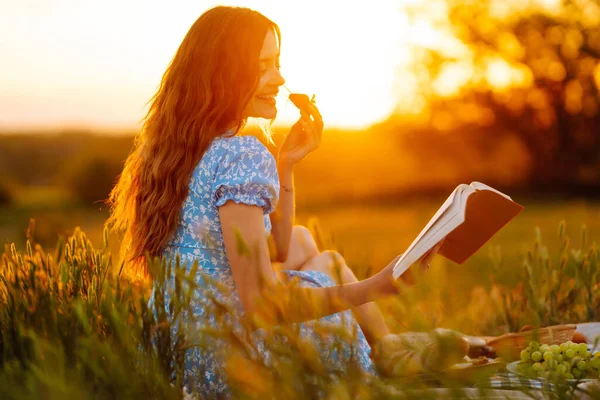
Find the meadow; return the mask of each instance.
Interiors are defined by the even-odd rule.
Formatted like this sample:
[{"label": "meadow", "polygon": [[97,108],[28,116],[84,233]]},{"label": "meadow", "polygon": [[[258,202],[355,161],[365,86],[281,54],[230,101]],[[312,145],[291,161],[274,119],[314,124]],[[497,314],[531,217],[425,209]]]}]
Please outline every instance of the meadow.
[{"label": "meadow", "polygon": [[[200,335],[189,330],[172,337],[166,328],[180,323],[179,314],[187,310],[193,275],[175,273],[182,281],[183,297],[167,308],[159,299],[153,314],[133,285],[122,285],[116,266],[116,238],[104,234],[102,227],[106,212],[75,207],[22,207],[0,209],[3,240],[7,243],[0,275],[0,294],[8,306],[0,314],[0,342],[3,370],[0,376],[0,394],[6,398],[59,397],[140,398],[180,398],[182,391],[180,355],[189,340],[197,346],[208,346],[212,337],[226,338],[230,350],[226,370],[236,398],[313,398],[327,394],[331,398],[427,398],[427,381],[384,378],[364,381],[352,368],[344,375],[328,375],[305,343],[288,329],[268,337],[265,345],[274,352],[270,367],[249,356],[227,323]],[[394,332],[427,331],[438,327],[453,328],[471,335],[497,335],[516,330],[524,324],[545,325],[598,319],[597,253],[595,241],[600,233],[600,203],[579,200],[563,201],[522,200],[525,210],[464,265],[455,265],[437,257],[427,275],[416,275],[416,284],[397,296],[379,302]],[[444,199],[416,198],[405,202],[346,204],[312,207],[298,213],[297,222],[312,229],[321,247],[338,249],[360,278],[375,272],[406,247]],[[173,290],[161,280],[173,272],[155,263],[153,267],[157,294]],[[566,277],[553,283],[545,279],[565,266],[555,261],[566,257]],[[25,242],[28,217],[37,217],[32,240]],[[559,389],[547,398],[571,398],[573,391]],[[82,226],[67,239],[55,236],[70,228],[70,224]],[[443,385],[452,388],[464,387],[464,383],[445,379]],[[281,334],[301,347],[279,345]],[[46,248],[35,242],[36,232],[45,236]],[[558,295],[560,309],[551,310],[553,293]],[[480,388],[471,393],[484,398],[488,395]],[[215,307],[220,322],[223,311],[222,305]],[[531,299],[539,299],[542,309],[536,309]],[[572,244],[565,246],[566,236],[572,237]],[[529,287],[524,297],[519,285]],[[440,393],[431,391],[430,398],[439,398]],[[323,327],[325,335],[337,335]],[[499,262],[499,247],[504,261]],[[523,271],[534,271],[531,277]],[[585,293],[586,281],[591,285]]]},{"label": "meadow", "polygon": [[[497,146],[490,154],[466,148],[461,141],[446,135],[436,147],[421,151],[410,146],[430,139],[383,140],[389,132],[328,132],[321,149],[296,168],[297,208],[296,223],[310,227],[321,249],[339,250],[359,279],[372,275],[406,249],[457,183],[479,180],[501,189],[526,208],[462,266],[437,257],[428,272],[415,275],[416,284],[379,303],[393,332],[426,332],[442,326],[473,335],[498,335],[519,330],[524,325],[543,326],[600,320],[600,292],[597,280],[600,259],[596,244],[600,235],[600,202],[596,197],[572,193],[559,186],[556,192],[539,192],[525,185],[528,158],[509,142]],[[81,397],[93,393],[101,397],[137,398],[142,397],[179,398],[181,381],[172,382],[166,377],[177,376],[177,362],[184,339],[170,336],[164,328],[177,322],[175,312],[151,315],[130,286],[119,286],[118,238],[102,232],[109,211],[103,202],[130,147],[132,138],[75,135],[0,137],[0,170],[9,200],[0,205],[0,239],[5,246],[0,283],[0,294],[10,294],[10,305],[0,317],[0,362],[8,366],[0,376],[0,396],[28,399],[41,393],[59,397]],[[303,398],[297,388],[305,389],[304,398],[327,392],[334,398],[399,398],[384,388],[394,387],[410,397],[410,386],[384,379],[355,385],[359,380],[350,375],[334,378],[323,374],[305,348],[277,347],[286,351],[277,370],[266,369],[244,356],[235,355],[229,371],[241,398],[274,397]],[[461,156],[452,156],[441,148],[451,146]],[[263,383],[255,383],[256,374],[238,371],[257,371]],[[34,230],[28,232],[30,218],[35,220]],[[235,340],[228,344],[239,350]]]},{"label": "meadow", "polygon": [[[449,296],[451,301],[445,305],[443,310],[429,310],[424,313],[430,316],[430,321],[413,321],[421,329],[446,323],[457,329],[468,330],[473,334],[500,334],[508,327],[498,326],[486,333],[485,326],[462,325],[466,321],[460,316],[468,310],[458,306],[470,303],[476,290],[490,291],[494,282],[513,289],[523,278],[524,259],[536,240],[536,230],[539,229],[543,243],[556,257],[560,256],[559,222],[566,222],[566,232],[575,247],[581,244],[582,226],[586,231],[588,241],[597,241],[600,236],[600,202],[583,199],[548,200],[512,197],[525,207],[524,211],[506,226],[469,260],[461,266],[438,257],[434,260],[430,278],[432,283],[439,282],[441,287],[432,287],[437,301],[443,296]],[[394,201],[369,201],[298,207],[295,223],[308,226],[313,232],[322,250],[335,249],[342,254],[359,279],[375,273],[408,247],[412,241],[443,201],[443,197],[422,196]],[[60,236],[69,236],[75,227],[80,227],[95,244],[102,240],[103,225],[108,213],[105,205],[94,209],[67,204],[62,206],[58,203],[44,206],[26,205],[0,208],[0,234],[4,243],[14,242],[18,248],[23,248],[26,240],[25,233],[30,217],[36,220],[35,234],[42,245],[52,248]],[[502,255],[502,266],[494,272],[493,255],[499,249]],[[118,239],[111,236],[111,247],[113,254],[118,254]],[[49,200],[54,194],[46,192],[34,194]],[[398,325],[398,330],[409,329],[411,321],[405,321],[404,326]],[[57,201],[63,201],[57,193]]]}]

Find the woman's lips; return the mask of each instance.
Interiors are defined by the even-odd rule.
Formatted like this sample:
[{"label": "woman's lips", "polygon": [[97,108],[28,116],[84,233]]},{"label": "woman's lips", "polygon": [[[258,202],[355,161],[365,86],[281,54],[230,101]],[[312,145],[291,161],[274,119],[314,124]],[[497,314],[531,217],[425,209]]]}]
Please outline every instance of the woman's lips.
[{"label": "woman's lips", "polygon": [[276,103],[276,101],[274,97],[262,97],[256,96],[257,99],[263,102],[271,105],[275,105]]}]

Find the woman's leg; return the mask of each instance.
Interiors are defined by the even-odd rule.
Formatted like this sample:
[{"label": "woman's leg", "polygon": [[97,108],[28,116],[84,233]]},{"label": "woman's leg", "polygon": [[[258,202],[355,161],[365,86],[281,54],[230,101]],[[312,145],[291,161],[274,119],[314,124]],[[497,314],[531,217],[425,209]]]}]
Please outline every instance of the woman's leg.
[{"label": "woman's leg", "polygon": [[[330,276],[338,284],[346,284],[358,281],[352,270],[348,267],[343,257],[338,253],[334,251],[324,251],[306,261],[300,268],[301,271],[320,271]],[[390,333],[390,331],[379,308],[375,302],[371,302],[352,309],[352,311],[366,338],[371,346],[375,345],[381,338]]]},{"label": "woman's leg", "polygon": [[320,253],[317,245],[309,229],[303,226],[297,225],[293,226],[289,251],[286,261],[281,264],[281,269],[286,270],[299,270],[304,263],[316,256]]}]

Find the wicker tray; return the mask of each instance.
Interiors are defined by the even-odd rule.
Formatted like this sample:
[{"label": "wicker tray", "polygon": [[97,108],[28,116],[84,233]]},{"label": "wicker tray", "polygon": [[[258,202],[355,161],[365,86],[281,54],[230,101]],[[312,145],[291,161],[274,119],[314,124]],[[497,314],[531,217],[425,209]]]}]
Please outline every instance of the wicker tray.
[{"label": "wicker tray", "polygon": [[537,341],[541,344],[560,344],[567,341],[572,340],[574,334],[577,326],[574,324],[558,325],[535,329],[517,333],[510,333],[497,337],[491,338],[487,340],[487,345],[493,348],[497,355],[501,357],[508,362],[520,359],[520,352],[528,346],[531,341]]}]

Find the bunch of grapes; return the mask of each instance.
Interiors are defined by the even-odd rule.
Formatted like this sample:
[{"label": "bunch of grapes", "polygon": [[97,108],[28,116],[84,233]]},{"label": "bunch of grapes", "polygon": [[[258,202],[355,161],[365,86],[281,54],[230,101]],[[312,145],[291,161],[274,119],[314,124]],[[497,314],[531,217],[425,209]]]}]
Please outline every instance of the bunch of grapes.
[{"label": "bunch of grapes", "polygon": [[598,378],[600,373],[600,352],[596,352],[592,355],[586,343],[582,343],[578,344],[568,341],[559,345],[552,345],[540,344],[536,341],[532,341],[527,348],[520,352],[521,361],[517,366],[518,371],[527,376],[532,377],[541,377],[553,380],[575,379]]}]

